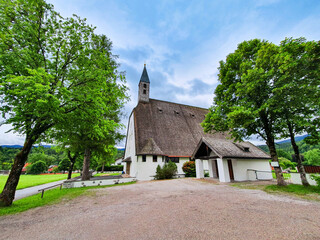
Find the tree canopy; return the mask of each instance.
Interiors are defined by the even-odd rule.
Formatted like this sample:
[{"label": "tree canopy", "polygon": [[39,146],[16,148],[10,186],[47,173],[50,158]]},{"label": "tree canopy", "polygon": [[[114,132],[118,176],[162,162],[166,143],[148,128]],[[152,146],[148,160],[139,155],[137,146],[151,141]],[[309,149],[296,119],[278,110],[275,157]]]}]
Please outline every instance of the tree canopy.
[{"label": "tree canopy", "polygon": [[[272,43],[256,39],[240,43],[234,53],[228,55],[225,62],[221,60],[218,74],[220,83],[215,90],[214,103],[202,125],[206,131],[230,131],[231,136],[238,141],[256,134],[266,141],[273,161],[278,161],[274,140],[279,137],[290,136],[294,138],[294,134],[313,130],[319,127],[315,123],[318,118],[319,100],[319,42],[312,41],[308,42],[302,38],[300,39],[286,39],[278,46]],[[284,185],[283,179],[277,167],[276,172],[279,185]]]},{"label": "tree canopy", "polygon": [[48,130],[62,131],[67,129],[71,131],[76,124],[82,122],[82,126],[88,125],[91,129],[82,133],[91,140],[94,135],[98,141],[101,136],[115,129],[115,123],[109,115],[118,114],[126,97],[125,76],[117,70],[118,66],[116,58],[111,51],[112,43],[106,36],[95,34],[94,27],[87,24],[85,20],[75,15],[70,18],[64,18],[54,11],[53,6],[42,0],[36,1],[27,0],[21,1],[16,0],[10,1],[0,0],[0,94],[1,102],[0,109],[5,120],[4,124],[12,124],[12,130],[26,136],[23,149],[17,154],[9,177],[5,187],[0,197],[0,204],[11,205],[21,170],[34,143],[44,140],[48,141],[52,136],[48,134]]}]

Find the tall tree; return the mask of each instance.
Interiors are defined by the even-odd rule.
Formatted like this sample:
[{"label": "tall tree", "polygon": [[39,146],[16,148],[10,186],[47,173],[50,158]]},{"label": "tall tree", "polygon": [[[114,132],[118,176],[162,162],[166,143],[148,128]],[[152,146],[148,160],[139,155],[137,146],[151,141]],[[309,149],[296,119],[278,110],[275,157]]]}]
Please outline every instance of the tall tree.
[{"label": "tall tree", "polygon": [[[266,141],[273,162],[278,162],[278,158],[275,145],[275,138],[279,130],[278,118],[273,103],[269,100],[272,95],[274,77],[274,70],[270,62],[274,56],[272,52],[277,52],[277,46],[268,42],[256,39],[240,43],[234,53],[228,55],[225,62],[220,60],[219,75],[218,73],[220,83],[215,90],[215,94],[214,103],[202,124],[205,131],[230,131],[231,136],[237,140],[241,140],[250,136],[256,134]],[[280,167],[275,167],[275,171],[278,185],[286,185]],[[263,49],[268,49],[268,54],[265,56]]]},{"label": "tall tree", "polygon": [[278,109],[277,111],[278,117],[282,119],[284,123],[284,127],[280,129],[280,137],[285,138],[289,137],[294,151],[302,183],[305,186],[309,186],[301,159],[299,148],[295,140],[295,136],[309,131],[311,133],[317,128],[316,119],[318,114],[319,106],[317,102],[320,96],[319,86],[320,82],[319,78],[320,68],[320,42],[311,41],[307,41],[303,38],[294,39],[288,38],[281,42],[277,56],[275,59],[274,68],[277,69],[275,76],[276,80],[272,98],[275,102],[274,106]]},{"label": "tall tree", "polygon": [[[102,37],[95,34],[93,27],[88,25],[84,20],[75,15],[71,18],[64,18],[54,11],[52,5],[48,4],[43,0],[34,1],[30,0],[14,0],[10,1],[0,0],[0,92],[1,104],[0,108],[6,124],[12,124],[12,130],[25,135],[25,142],[23,148],[16,156],[9,176],[3,191],[0,195],[0,206],[12,204],[22,168],[34,143],[44,140],[48,137],[47,132],[53,127],[57,129],[70,127],[65,119],[71,120],[74,112],[79,112],[84,116],[89,111],[101,112],[101,106],[108,104],[102,94],[108,92],[110,99],[118,99],[114,95],[114,89],[119,88],[115,94],[119,91],[125,91],[124,78],[116,69],[117,65],[111,52],[101,51],[97,46]],[[107,105],[104,109],[108,109]]]}]

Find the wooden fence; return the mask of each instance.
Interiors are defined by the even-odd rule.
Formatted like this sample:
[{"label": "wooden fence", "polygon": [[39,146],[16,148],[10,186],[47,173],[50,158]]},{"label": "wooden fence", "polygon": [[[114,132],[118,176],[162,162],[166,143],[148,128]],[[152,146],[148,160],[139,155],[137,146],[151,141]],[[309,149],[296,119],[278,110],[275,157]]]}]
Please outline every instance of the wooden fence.
[{"label": "wooden fence", "polygon": [[320,166],[306,166],[305,164],[304,168],[306,173],[320,173]]}]

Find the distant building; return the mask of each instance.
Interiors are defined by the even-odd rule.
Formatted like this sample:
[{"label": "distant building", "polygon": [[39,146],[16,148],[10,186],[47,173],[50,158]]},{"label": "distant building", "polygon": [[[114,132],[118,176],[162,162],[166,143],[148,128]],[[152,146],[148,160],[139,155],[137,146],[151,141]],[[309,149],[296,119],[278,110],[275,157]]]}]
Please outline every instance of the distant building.
[{"label": "distant building", "polygon": [[241,181],[250,179],[248,169],[251,169],[270,172],[270,166],[268,161],[270,156],[249,142],[235,143],[231,140],[227,139],[228,135],[224,133],[208,134],[204,133],[200,124],[204,119],[208,111],[207,109],[153,99],[149,99],[150,87],[150,82],[145,65],[139,83],[139,89],[138,104],[133,110],[130,116],[128,125],[125,152],[123,163],[125,172],[139,180],[147,180],[152,179],[156,172],[156,166],[161,165],[170,160],[178,165],[178,174],[183,175],[182,167],[184,163],[192,159],[196,159],[197,173],[197,177],[203,178],[203,162],[207,167],[211,177],[219,178],[220,181],[227,182],[231,180],[237,180]]}]

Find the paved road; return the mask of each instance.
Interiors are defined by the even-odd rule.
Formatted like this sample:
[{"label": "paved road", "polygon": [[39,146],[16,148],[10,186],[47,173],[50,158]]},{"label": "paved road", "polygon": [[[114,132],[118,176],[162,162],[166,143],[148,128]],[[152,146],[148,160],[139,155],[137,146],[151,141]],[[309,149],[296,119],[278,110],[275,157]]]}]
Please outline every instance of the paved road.
[{"label": "paved road", "polygon": [[167,240],[173,239],[186,240],[204,239],[225,240],[231,239],[250,240],[290,239],[301,240],[320,240],[320,203],[294,199],[288,197],[271,195],[261,191],[240,189],[223,184],[219,185],[192,179],[177,179],[177,180],[143,182],[137,184],[90,190],[92,194],[83,196],[70,201],[66,201],[59,204],[33,209],[23,213],[11,216],[0,217],[0,239],[77,239],[97,239],[120,240],[124,239],[137,240],[162,239]]},{"label": "paved road", "polygon": [[59,181],[53,182],[45,184],[32,187],[19,190],[17,190],[15,194],[15,198],[14,201],[23,198],[39,193],[39,191],[37,190],[41,189],[62,183],[66,180],[61,180]]}]

